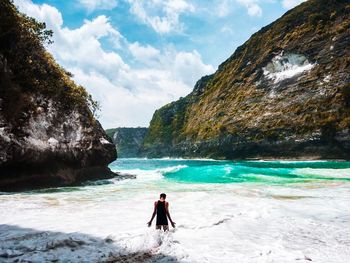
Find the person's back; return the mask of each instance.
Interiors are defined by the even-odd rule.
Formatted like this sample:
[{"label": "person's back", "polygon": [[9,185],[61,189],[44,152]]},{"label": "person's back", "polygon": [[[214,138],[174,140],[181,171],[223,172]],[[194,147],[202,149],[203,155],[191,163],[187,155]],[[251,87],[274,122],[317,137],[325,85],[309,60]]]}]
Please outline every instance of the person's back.
[{"label": "person's back", "polygon": [[150,227],[155,216],[156,215],[157,215],[156,222],[156,229],[161,229],[163,226],[163,230],[165,231],[169,230],[167,217],[168,217],[170,221],[172,226],[175,227],[175,222],[173,222],[170,216],[169,209],[169,203],[165,201],[166,197],[166,194],[162,193],[160,196],[160,200],[156,201],[154,204],[154,209],[151,220],[148,222],[148,226]]},{"label": "person's back", "polygon": [[156,220],[156,224],[157,226],[168,225],[168,222],[166,212],[166,206],[167,202],[165,201],[158,200],[156,205],[157,209],[156,213],[157,217]]}]

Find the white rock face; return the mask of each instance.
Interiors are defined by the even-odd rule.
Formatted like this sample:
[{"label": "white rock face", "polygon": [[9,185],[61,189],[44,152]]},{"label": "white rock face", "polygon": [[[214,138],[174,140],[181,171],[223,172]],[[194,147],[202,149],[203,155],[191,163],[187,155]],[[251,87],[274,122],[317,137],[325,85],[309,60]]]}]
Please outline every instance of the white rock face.
[{"label": "white rock face", "polygon": [[316,65],[309,62],[308,60],[304,55],[300,54],[286,53],[285,55],[283,51],[278,55],[277,55],[263,68],[264,76],[269,79],[274,81],[275,84],[281,81],[302,73],[306,71],[309,71]]},{"label": "white rock face", "polygon": [[3,127],[1,128],[0,129],[0,136],[4,141],[9,142],[11,141],[11,139],[5,130],[5,128]]},{"label": "white rock face", "polygon": [[[38,150],[44,150],[49,149],[79,147],[79,143],[84,137],[84,130],[80,121],[78,112],[74,111],[68,115],[62,123],[58,125],[54,125],[55,122],[60,114],[54,105],[53,101],[48,101],[47,104],[48,106],[46,110],[42,108],[38,112],[36,116],[32,116],[29,121],[27,130],[29,134],[25,140],[28,147],[37,149]],[[52,127],[55,126],[55,130],[50,132],[49,131],[50,127]]]},{"label": "white rock face", "polygon": [[[28,97],[33,103],[27,112],[22,112],[21,118],[8,121],[0,114],[0,176],[0,191],[21,190],[54,186],[63,186],[76,184],[86,180],[111,178],[114,174],[106,166],[116,158],[116,150],[114,145],[110,143],[102,127],[90,114],[87,105],[78,104],[68,108],[60,102],[50,98],[35,94]],[[28,168],[22,169],[25,164]],[[2,252],[0,250],[0,259]],[[11,178],[10,182],[7,178]]]},{"label": "white rock face", "polygon": [[323,80],[324,82],[329,83],[331,79],[331,75],[330,74],[326,76]]},{"label": "white rock face", "polygon": [[111,144],[109,141],[104,138],[100,138],[100,142],[103,144]]},{"label": "white rock face", "polygon": [[50,137],[52,138],[49,138],[48,142],[51,147],[54,148],[58,146],[59,142],[59,141],[54,138]]}]

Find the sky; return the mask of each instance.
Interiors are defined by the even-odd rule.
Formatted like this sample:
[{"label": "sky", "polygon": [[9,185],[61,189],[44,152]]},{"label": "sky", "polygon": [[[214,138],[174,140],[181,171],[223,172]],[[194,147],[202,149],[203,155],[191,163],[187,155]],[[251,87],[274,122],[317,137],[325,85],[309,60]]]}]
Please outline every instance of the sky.
[{"label": "sky", "polygon": [[203,76],[214,73],[218,66],[225,60],[256,31],[274,21],[290,9],[304,1],[301,0],[130,0],[14,0],[15,5],[24,13],[46,23],[47,27],[54,31],[53,44],[46,46],[59,64],[74,75],[74,81],[85,87],[100,104],[99,120],[104,128],[125,127],[147,127],[155,110],[166,104],[190,93],[197,80]]}]

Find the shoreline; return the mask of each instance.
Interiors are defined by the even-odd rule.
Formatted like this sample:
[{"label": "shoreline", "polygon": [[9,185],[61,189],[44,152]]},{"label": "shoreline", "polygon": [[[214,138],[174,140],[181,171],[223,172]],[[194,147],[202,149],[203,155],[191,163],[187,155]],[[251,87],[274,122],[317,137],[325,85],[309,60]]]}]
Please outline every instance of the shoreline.
[{"label": "shoreline", "polygon": [[330,162],[334,161],[335,162],[350,162],[350,159],[343,159],[333,158],[335,159],[329,158],[322,158],[315,156],[307,158],[303,157],[289,158],[280,157],[282,158],[277,157],[273,157],[269,158],[269,157],[259,158],[255,158],[233,159],[224,159],[204,158],[178,157],[171,157],[151,158],[141,157],[119,158],[115,161],[122,160],[170,160],[174,161],[179,160],[179,161],[183,160],[204,161],[292,161],[298,161],[311,162],[315,161],[325,162],[329,161]]},{"label": "shoreline", "polygon": [[[66,188],[49,190],[33,194],[23,193],[0,195],[0,208],[5,211],[0,220],[0,262],[14,263],[28,260],[35,262],[131,262],[216,262],[219,257],[223,263],[235,261],[243,263],[264,262],[295,262],[307,258],[317,262],[337,263],[350,256],[349,241],[349,218],[348,208],[350,191],[350,164],[330,164],[328,167],[343,167],[337,170],[327,169],[327,165],[319,164],[305,166],[326,167],[318,169],[284,169],[285,165],[255,164],[235,169],[235,164],[221,163],[189,162],[184,174],[178,173],[171,174],[175,180],[165,180],[160,174],[169,167],[174,171],[177,162],[127,161],[120,161],[119,168],[140,168],[140,173],[135,180],[118,181],[113,179],[104,184],[75,189]],[[167,192],[171,216],[177,224],[176,228],[166,233],[147,227],[147,222],[151,214],[154,202],[161,192]],[[242,184],[219,180],[230,178],[230,173],[232,178],[247,178]],[[181,180],[182,175],[191,181]],[[194,176],[193,180],[185,176]],[[298,166],[293,164],[286,166]]]},{"label": "shoreline", "polygon": [[115,241],[109,236],[102,238],[82,233],[76,232],[68,233],[33,229],[29,228],[24,228],[13,225],[4,225],[0,224],[0,236],[1,240],[0,253],[0,262],[20,262],[29,260],[31,262],[85,262],[88,257],[88,261],[93,262],[109,263],[116,262],[143,262],[146,260],[155,260],[171,258],[173,263],[175,259],[160,253],[152,253],[152,251],[142,251],[132,252],[115,244]]},{"label": "shoreline", "polygon": [[65,185],[47,185],[36,187],[31,188],[27,187],[21,188],[14,188],[7,190],[0,189],[0,195],[5,194],[28,193],[38,191],[38,192],[43,191],[49,191],[53,189],[65,189],[71,187],[90,186],[99,185],[104,181],[113,179],[119,181],[129,179],[135,179],[136,175],[120,172],[109,169],[108,175],[105,176],[100,178],[95,178],[91,180],[86,180],[75,182],[71,184]]}]

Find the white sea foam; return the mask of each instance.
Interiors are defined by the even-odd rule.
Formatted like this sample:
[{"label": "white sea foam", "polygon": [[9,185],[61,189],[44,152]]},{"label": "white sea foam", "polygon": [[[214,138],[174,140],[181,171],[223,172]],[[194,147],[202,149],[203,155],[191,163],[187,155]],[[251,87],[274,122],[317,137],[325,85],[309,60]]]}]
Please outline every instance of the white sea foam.
[{"label": "white sea foam", "polygon": [[114,169],[113,171],[115,172],[119,172],[123,174],[129,174],[137,176],[138,179],[143,180],[158,180],[163,178],[165,173],[169,173],[178,171],[189,166],[185,165],[177,165],[175,166],[171,166],[163,168],[161,168],[153,170],[131,169],[125,170]]},{"label": "white sea foam", "polygon": [[[276,160],[261,159],[257,160],[249,160],[245,162],[265,162],[270,163],[268,162],[281,163],[293,163],[300,162],[300,160]],[[313,160],[309,159],[311,160],[305,160],[302,162],[313,163],[320,163],[327,162],[327,160]]]},{"label": "white sea foam", "polygon": [[[179,158],[167,157],[163,157],[161,158],[146,158],[144,159],[151,160],[163,160],[180,161],[211,161],[219,162],[222,161],[227,161],[225,160],[220,160],[208,158],[185,158],[177,157]],[[132,158],[124,158],[127,159],[134,159]],[[134,158],[137,159],[139,158]]]},{"label": "white sea foam", "polygon": [[[42,244],[56,240],[62,247],[40,252],[34,257],[28,257],[34,261],[50,261],[56,258],[77,260],[77,255],[89,258],[92,263],[102,260],[102,254],[125,252],[148,252],[156,256],[163,255],[181,262],[307,262],[306,258],[316,262],[339,263],[350,257],[350,218],[348,210],[350,203],[350,183],[326,181],[322,184],[312,183],[300,183],[292,185],[232,184],[188,184],[171,182],[163,179],[162,173],[166,170],[160,169],[147,171],[135,169],[123,171],[137,175],[137,179],[117,182],[113,184],[79,188],[79,191],[49,193],[0,195],[0,211],[7,211],[0,216],[0,225],[4,224],[14,226],[0,233],[1,245],[12,253],[20,252],[21,238],[32,231],[24,228],[31,228],[37,231],[56,231],[62,233],[48,238],[44,235],[35,235],[24,243],[25,247],[40,249]],[[150,218],[154,202],[162,191],[167,193],[172,217],[177,224],[177,228],[167,234],[154,230],[154,221],[151,228],[147,228],[146,224]],[[311,173],[317,175],[331,173],[333,177],[339,175],[345,176],[349,169],[314,169],[305,168],[294,171],[299,174]],[[74,240],[83,240],[86,244],[76,247],[75,253],[66,243],[70,236]],[[185,168],[174,166],[165,169],[172,171]],[[19,257],[8,258],[5,262],[12,262]],[[165,258],[158,258],[160,262],[167,262]],[[104,242],[107,236],[110,242]]]},{"label": "white sea foam", "polygon": [[119,172],[123,174],[129,174],[134,175],[138,178],[137,179],[144,181],[145,180],[158,180],[163,178],[163,176],[161,172],[157,170],[151,170],[133,169],[130,169],[126,170],[112,170],[115,172]]},{"label": "white sea foam", "polygon": [[301,168],[299,169],[295,169],[293,172],[293,174],[299,175],[312,176],[317,176],[335,178],[349,178],[350,180],[350,169],[321,169],[305,168]]},{"label": "white sea foam", "polygon": [[160,172],[161,173],[177,172],[178,171],[184,168],[186,168],[189,166],[185,165],[175,165],[177,166],[172,166],[164,168],[157,169],[156,171]]}]

